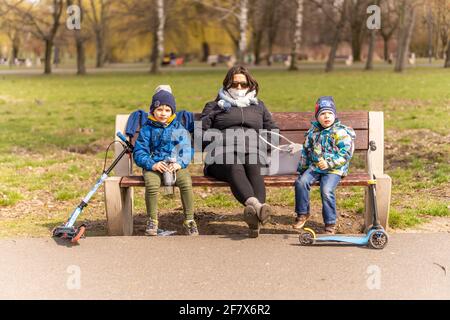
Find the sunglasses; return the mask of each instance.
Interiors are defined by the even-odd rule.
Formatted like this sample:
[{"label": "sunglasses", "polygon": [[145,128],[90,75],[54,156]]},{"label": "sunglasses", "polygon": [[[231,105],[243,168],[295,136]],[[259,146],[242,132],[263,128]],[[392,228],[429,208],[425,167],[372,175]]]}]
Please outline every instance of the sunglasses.
[{"label": "sunglasses", "polygon": [[249,84],[246,82],[235,82],[233,81],[231,85],[232,88],[238,88],[239,84],[241,87],[241,88],[245,89],[249,87]]}]

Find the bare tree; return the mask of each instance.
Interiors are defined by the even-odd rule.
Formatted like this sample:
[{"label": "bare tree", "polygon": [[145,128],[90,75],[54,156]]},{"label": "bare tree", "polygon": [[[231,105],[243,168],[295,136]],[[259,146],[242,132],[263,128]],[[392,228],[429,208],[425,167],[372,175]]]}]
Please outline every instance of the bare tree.
[{"label": "bare tree", "polygon": [[267,33],[267,64],[270,66],[272,63],[273,48],[276,38],[278,34],[280,23],[282,21],[283,7],[286,3],[286,0],[267,0],[267,4],[266,8],[267,18],[265,19],[266,23]]},{"label": "bare tree", "polygon": [[298,69],[297,64],[298,55],[301,44],[302,37],[303,15],[303,0],[295,0],[296,4],[296,12],[294,38],[292,42],[291,57],[291,63],[289,69],[290,70],[296,70]]},{"label": "bare tree", "polygon": [[108,23],[111,18],[111,8],[112,0],[90,0],[90,10],[85,10],[85,18],[89,21],[92,28],[95,36],[96,50],[96,68],[102,68],[104,65],[106,57],[105,50],[107,33],[108,27]]},{"label": "bare tree", "polygon": [[168,13],[173,1],[167,0],[119,0],[119,9],[114,13],[117,17],[125,21],[118,30],[118,32],[127,32],[127,39],[137,36],[151,34],[152,36],[152,48],[150,56],[151,66],[150,73],[158,73],[160,69],[160,65],[164,54],[164,36],[166,24],[168,20]]},{"label": "bare tree", "polygon": [[243,64],[248,45],[247,37],[249,12],[249,0],[231,0],[226,2],[215,0],[207,1],[203,0],[194,0],[194,1],[203,5],[207,8],[209,8],[212,13],[214,12],[213,16],[221,22],[224,29],[228,34],[235,45],[237,58],[239,63]]},{"label": "bare tree", "polygon": [[288,11],[287,7],[291,7],[291,2],[296,2],[291,0],[251,0],[249,3],[249,7],[252,35],[252,41],[253,51],[255,58],[255,65],[259,65],[261,62],[261,56],[264,45],[267,45],[267,64],[271,66],[271,55],[272,57],[274,43],[277,36],[280,24],[282,20],[282,13]]},{"label": "bare tree", "polygon": [[389,42],[395,31],[398,29],[399,19],[394,0],[384,0],[380,2],[381,11],[381,15],[382,23],[381,27],[380,34],[383,39],[384,43],[384,60],[387,61],[389,60]]},{"label": "bare tree", "polygon": [[417,4],[413,1],[407,0],[402,0],[399,7],[400,15],[400,29],[398,34],[398,38],[397,57],[395,66],[394,70],[397,72],[401,72],[404,70],[406,61],[409,53],[409,49],[411,40],[416,17],[416,10],[415,5]]},{"label": "bare tree", "polygon": [[22,41],[23,33],[22,22],[20,18],[14,11],[24,0],[17,0],[14,2],[6,0],[0,0],[0,30],[3,30],[6,35],[11,43],[11,51],[9,61],[10,66],[13,65],[16,59],[19,55],[20,48]]},{"label": "bare tree", "polygon": [[[347,19],[347,13],[349,5],[349,0],[345,0],[338,2],[333,3],[332,8],[332,13],[328,12],[324,4],[317,0],[311,0],[317,7],[321,9],[323,13],[327,16],[330,21],[334,21],[335,29],[328,58],[326,64],[325,71],[329,72],[333,71],[335,59],[337,51]],[[334,20],[335,17],[339,17],[337,21]]]},{"label": "bare tree", "polygon": [[[376,37],[377,33],[377,28],[376,30],[375,28],[370,31],[368,53],[365,70],[372,70],[373,68],[373,60],[375,48]],[[379,6],[381,0],[377,0],[374,4],[377,6]]]},{"label": "bare tree", "polygon": [[161,63],[164,53],[164,39],[165,15],[165,11],[164,0],[156,0],[156,9],[157,23],[156,27],[153,32],[153,46],[151,62],[152,64],[151,73],[159,73],[159,67]]},{"label": "bare tree", "polygon": [[[436,29],[437,33],[436,42],[435,48],[436,47],[435,53],[437,57],[443,58],[446,51],[447,46],[449,42],[450,32],[450,0],[434,0],[433,3],[435,8],[436,14],[435,12],[436,20]],[[437,50],[440,46],[441,50]],[[448,59],[448,52],[447,57]]]},{"label": "bare tree", "polygon": [[11,50],[9,60],[9,65],[12,66],[15,62],[19,55],[19,52],[22,41],[21,40],[23,33],[21,28],[20,19],[16,19],[18,17],[10,13],[7,15],[5,15],[0,24],[1,29],[2,29],[10,41],[11,45]]},{"label": "bare tree", "polygon": [[[73,33],[73,37],[74,37],[77,56],[77,74],[82,75],[86,74],[86,59],[85,46],[85,42],[90,39],[90,35],[82,31],[81,25],[83,21],[83,4],[81,0],[76,0],[76,6],[78,6],[80,15],[80,28],[75,28],[69,31]],[[68,8],[75,4],[75,0],[67,0],[67,4]]]},{"label": "bare tree", "polygon": [[446,68],[450,68],[450,43],[449,41],[447,45],[446,58],[444,66]]},{"label": "bare tree", "polygon": [[430,65],[432,63],[433,53],[433,34],[434,24],[434,19],[431,2],[429,2],[425,4],[426,8],[425,9],[426,13],[424,19],[426,21],[424,21],[427,26],[428,48],[428,57]]},{"label": "bare tree", "polygon": [[349,6],[348,13],[349,23],[351,31],[351,39],[352,53],[354,61],[361,61],[361,50],[366,29],[366,9],[368,5],[368,0],[352,0],[347,2]]},{"label": "bare tree", "polygon": [[239,13],[239,32],[240,36],[239,43],[238,60],[240,63],[244,63],[245,56],[247,49],[247,39],[248,17],[248,0],[240,0]]},{"label": "bare tree", "polygon": [[49,0],[45,1],[43,0],[39,2],[28,3],[24,2],[21,6],[15,6],[13,9],[21,18],[25,28],[37,38],[45,42],[45,63],[44,74],[51,74],[52,70],[52,53],[55,37],[59,29],[61,16],[63,11],[64,4],[64,0]]},{"label": "bare tree", "polygon": [[252,41],[253,51],[255,59],[255,65],[259,65],[261,61],[261,55],[262,45],[265,27],[265,23],[267,19],[266,15],[267,15],[266,9],[267,5],[267,0],[250,0],[250,21],[252,28]]}]

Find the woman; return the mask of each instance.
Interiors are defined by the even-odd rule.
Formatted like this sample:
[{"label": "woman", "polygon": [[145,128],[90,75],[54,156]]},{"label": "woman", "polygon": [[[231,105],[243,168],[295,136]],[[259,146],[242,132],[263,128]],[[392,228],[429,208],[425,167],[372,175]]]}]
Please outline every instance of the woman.
[{"label": "woman", "polygon": [[[205,169],[205,174],[219,180],[228,182],[235,198],[245,206],[244,213],[244,219],[249,226],[249,237],[258,237],[260,225],[266,223],[271,213],[271,207],[265,203],[266,193],[263,176],[261,174],[261,164],[255,161],[258,150],[257,144],[259,130],[278,130],[278,126],[274,122],[270,113],[266,108],[263,102],[257,98],[259,87],[257,81],[251,76],[246,68],[241,66],[235,66],[229,70],[223,82],[223,86],[215,100],[207,103],[201,115],[203,135],[203,141],[208,140],[208,136],[220,137],[215,142],[214,148],[207,148],[212,152],[208,153]],[[245,143],[245,137],[253,137],[249,143]],[[217,146],[223,144],[223,149]]]}]

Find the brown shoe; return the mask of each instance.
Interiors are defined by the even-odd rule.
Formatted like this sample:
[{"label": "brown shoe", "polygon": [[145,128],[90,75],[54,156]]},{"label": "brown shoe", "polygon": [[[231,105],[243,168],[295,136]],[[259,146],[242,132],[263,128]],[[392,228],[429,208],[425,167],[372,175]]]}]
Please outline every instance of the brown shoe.
[{"label": "brown shoe", "polygon": [[336,225],[334,224],[326,224],[325,227],[325,233],[328,234],[332,235],[336,234]]},{"label": "brown shoe", "polygon": [[292,227],[295,229],[299,229],[303,228],[305,224],[310,217],[310,214],[304,214],[297,217],[296,218],[294,224],[292,224]]}]

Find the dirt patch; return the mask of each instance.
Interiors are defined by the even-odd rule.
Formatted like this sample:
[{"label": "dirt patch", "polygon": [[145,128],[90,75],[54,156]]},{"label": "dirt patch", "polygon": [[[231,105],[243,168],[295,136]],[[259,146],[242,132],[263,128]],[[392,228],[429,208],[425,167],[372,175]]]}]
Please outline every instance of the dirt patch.
[{"label": "dirt patch", "polygon": [[[424,159],[433,164],[441,162],[448,157],[448,152],[442,147],[445,145],[450,145],[450,135],[441,135],[426,129],[418,129],[414,130],[388,130],[386,134],[385,149],[385,165],[388,170],[392,170],[398,168],[402,168],[408,165],[412,159]],[[406,143],[401,141],[408,141]]]},{"label": "dirt patch", "polygon": [[[111,139],[101,139],[93,142],[89,144],[69,146],[66,151],[81,154],[85,154],[94,155],[100,152],[105,152],[106,149],[111,142],[112,142]],[[113,151],[113,146],[109,149]]]}]

